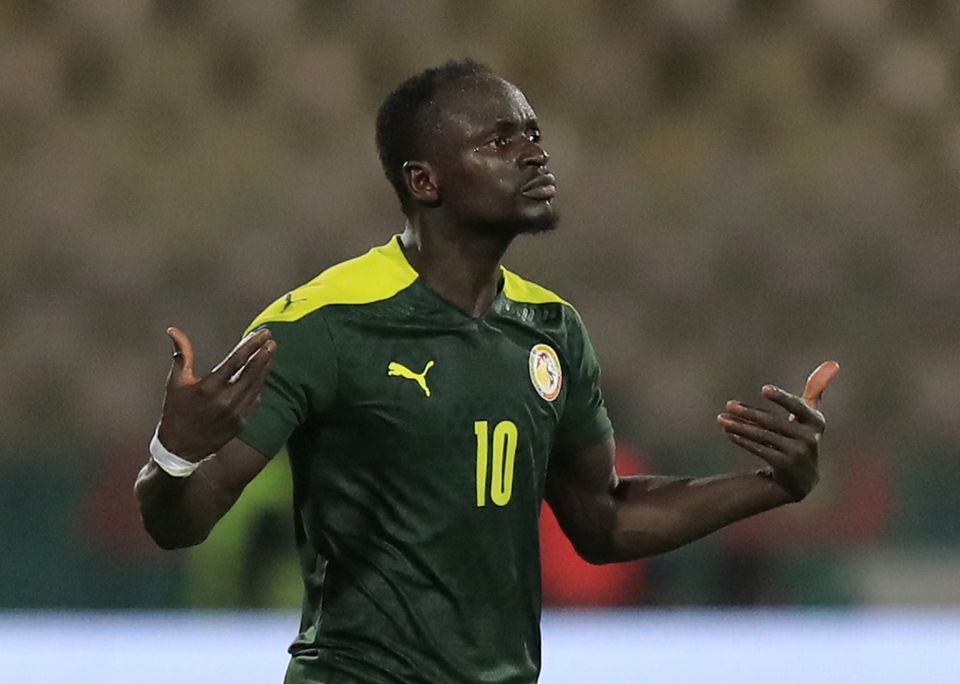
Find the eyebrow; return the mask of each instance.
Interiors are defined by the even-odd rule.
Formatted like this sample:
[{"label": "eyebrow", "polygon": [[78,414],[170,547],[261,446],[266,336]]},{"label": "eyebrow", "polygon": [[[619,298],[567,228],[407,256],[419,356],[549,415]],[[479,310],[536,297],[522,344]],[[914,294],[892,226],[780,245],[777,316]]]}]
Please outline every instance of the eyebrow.
[{"label": "eyebrow", "polygon": [[520,123],[514,118],[499,117],[490,131],[511,131],[522,127],[526,129],[533,128],[539,129],[539,122],[535,117],[528,119]]}]

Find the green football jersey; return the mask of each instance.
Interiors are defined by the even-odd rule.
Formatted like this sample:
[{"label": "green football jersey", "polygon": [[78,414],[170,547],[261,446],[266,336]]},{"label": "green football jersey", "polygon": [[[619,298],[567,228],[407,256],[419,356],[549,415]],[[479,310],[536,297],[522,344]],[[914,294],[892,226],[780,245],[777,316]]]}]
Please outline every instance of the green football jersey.
[{"label": "green football jersey", "polygon": [[288,446],[294,486],[295,524],[305,590],[300,634],[292,645],[287,682],[442,683],[535,683],[539,672],[541,596],[538,521],[550,453],[599,443],[613,432],[598,388],[599,368],[578,313],[558,296],[503,269],[501,289],[487,314],[473,318],[420,281],[395,236],[388,244],[333,267],[270,305],[249,327],[269,327],[278,344],[260,406],[247,422],[241,439],[267,456]]}]

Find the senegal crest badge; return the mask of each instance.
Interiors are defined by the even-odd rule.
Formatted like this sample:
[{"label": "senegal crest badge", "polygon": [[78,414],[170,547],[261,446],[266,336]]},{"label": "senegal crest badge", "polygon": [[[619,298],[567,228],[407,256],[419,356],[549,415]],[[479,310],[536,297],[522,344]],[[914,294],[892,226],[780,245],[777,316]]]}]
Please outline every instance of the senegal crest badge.
[{"label": "senegal crest badge", "polygon": [[531,381],[538,394],[548,402],[554,401],[559,394],[562,386],[562,374],[560,362],[556,351],[549,345],[541,343],[533,346],[530,351],[529,360],[529,372]]}]

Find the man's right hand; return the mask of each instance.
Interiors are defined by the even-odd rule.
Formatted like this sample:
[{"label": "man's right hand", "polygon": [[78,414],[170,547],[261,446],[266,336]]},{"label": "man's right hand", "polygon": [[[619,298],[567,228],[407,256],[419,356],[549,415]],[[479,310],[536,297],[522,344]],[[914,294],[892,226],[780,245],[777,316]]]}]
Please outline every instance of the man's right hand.
[{"label": "man's right hand", "polygon": [[167,450],[187,460],[196,462],[217,451],[240,433],[246,419],[258,405],[269,371],[271,357],[277,346],[268,329],[261,329],[245,337],[226,358],[204,377],[198,378],[193,374],[194,352],[189,338],[179,328],[171,327],[166,330],[175,347],[174,360],[168,377],[158,435],[160,441]]}]

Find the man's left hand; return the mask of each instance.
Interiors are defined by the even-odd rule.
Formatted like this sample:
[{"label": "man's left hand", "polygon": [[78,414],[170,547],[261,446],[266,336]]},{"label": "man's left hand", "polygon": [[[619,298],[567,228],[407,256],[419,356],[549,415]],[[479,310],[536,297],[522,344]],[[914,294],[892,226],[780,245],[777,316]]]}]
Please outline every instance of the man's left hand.
[{"label": "man's left hand", "polygon": [[728,401],[725,412],[718,415],[717,420],[731,441],[767,462],[772,468],[771,476],[795,502],[801,500],[813,489],[819,478],[818,458],[820,438],[825,428],[825,418],[819,407],[822,393],[839,371],[839,364],[833,360],[821,364],[809,377],[802,398],[773,385],[765,385],[762,389],[762,396],[787,410],[789,415],[750,406],[738,401]]}]

